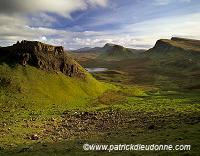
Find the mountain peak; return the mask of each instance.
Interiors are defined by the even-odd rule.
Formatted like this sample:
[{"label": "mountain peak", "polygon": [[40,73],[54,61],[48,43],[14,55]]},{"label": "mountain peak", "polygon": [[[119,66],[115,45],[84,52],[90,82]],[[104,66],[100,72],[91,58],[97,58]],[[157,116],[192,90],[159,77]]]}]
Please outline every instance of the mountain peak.
[{"label": "mountain peak", "polygon": [[110,61],[117,61],[125,59],[131,59],[135,57],[135,55],[128,49],[122,46],[118,45],[112,45],[114,46],[110,49],[106,51],[106,52],[99,56],[99,59],[102,59]]}]

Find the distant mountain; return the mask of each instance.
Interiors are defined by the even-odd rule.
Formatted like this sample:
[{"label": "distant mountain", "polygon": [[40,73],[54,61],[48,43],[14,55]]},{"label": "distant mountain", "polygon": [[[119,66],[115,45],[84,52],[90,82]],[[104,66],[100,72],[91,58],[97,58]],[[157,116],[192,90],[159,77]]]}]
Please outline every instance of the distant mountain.
[{"label": "distant mountain", "polygon": [[123,47],[123,46],[118,45],[114,45],[111,49],[108,50],[104,53],[100,55],[97,59],[101,60],[112,61],[117,61],[127,59],[131,59],[135,58],[135,54],[132,53],[132,51],[128,49]]},{"label": "distant mountain", "polygon": [[[96,47],[92,48],[90,47],[86,47],[75,50],[68,51],[66,52],[81,53],[92,53],[96,52],[103,53],[107,51],[108,50],[109,50],[117,44],[107,43],[102,47]],[[129,49],[131,51],[135,54],[139,54],[144,52],[147,50],[141,49],[136,49],[126,48]]]},{"label": "distant mountain", "polygon": [[75,50],[68,51],[68,52],[79,53],[91,53],[96,52],[103,53],[108,50],[112,48],[114,45],[115,44],[112,44],[108,43],[103,46],[105,47],[96,47],[92,48],[90,47],[86,47]]},{"label": "distant mountain", "polygon": [[[72,52],[72,53],[91,53],[91,52],[97,52],[98,51],[98,49],[101,49],[100,47],[91,48],[91,47],[84,47],[84,48],[81,48],[76,50],[67,50],[67,52]],[[97,50],[97,51],[96,51]]]},{"label": "distant mountain", "polygon": [[73,51],[78,51],[76,52],[81,51],[79,52],[83,51],[86,51],[92,49],[91,47],[83,47],[85,48],[81,48]]}]

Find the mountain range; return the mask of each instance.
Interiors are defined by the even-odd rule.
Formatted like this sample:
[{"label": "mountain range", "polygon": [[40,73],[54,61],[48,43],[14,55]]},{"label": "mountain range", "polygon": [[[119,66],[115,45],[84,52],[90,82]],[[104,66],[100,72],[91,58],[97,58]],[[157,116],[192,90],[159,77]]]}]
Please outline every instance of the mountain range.
[{"label": "mountain range", "polygon": [[[90,47],[86,47],[75,50],[70,50],[66,52],[81,53],[93,53],[95,52],[104,53],[108,50],[109,50],[117,44],[107,43],[102,47],[96,47],[92,48]],[[147,50],[143,49],[138,49],[126,48],[128,49],[134,53],[136,54],[145,52]]]}]

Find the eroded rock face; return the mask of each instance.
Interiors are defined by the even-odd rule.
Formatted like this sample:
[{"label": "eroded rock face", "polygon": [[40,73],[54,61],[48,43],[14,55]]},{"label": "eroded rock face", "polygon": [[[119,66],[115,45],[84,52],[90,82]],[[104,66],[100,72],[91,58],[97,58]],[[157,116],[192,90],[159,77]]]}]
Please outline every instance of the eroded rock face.
[{"label": "eroded rock face", "polygon": [[64,48],[61,46],[56,47],[56,46],[49,45],[36,41],[28,41],[24,40],[20,42],[19,41],[15,44],[13,46],[0,48],[0,56],[1,56],[10,61],[14,61],[21,64],[22,65],[26,66],[28,64],[36,67],[43,70],[56,71],[60,71],[66,75],[70,77],[84,78],[85,76],[85,72],[83,68],[68,55],[64,52]]}]

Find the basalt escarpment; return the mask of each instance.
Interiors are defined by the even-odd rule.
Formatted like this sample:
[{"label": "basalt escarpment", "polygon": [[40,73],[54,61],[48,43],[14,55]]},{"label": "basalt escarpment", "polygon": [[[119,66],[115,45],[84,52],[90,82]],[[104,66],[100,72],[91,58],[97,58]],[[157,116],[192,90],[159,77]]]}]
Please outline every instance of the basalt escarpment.
[{"label": "basalt escarpment", "polygon": [[86,74],[84,69],[68,55],[67,55],[62,46],[55,46],[49,45],[36,41],[28,41],[24,40],[20,42],[19,41],[15,44],[13,46],[5,47],[0,48],[0,54],[1,60],[14,63],[18,63],[24,66],[29,65],[31,65],[43,70],[54,71],[60,71],[64,74],[70,77],[85,78]]}]

